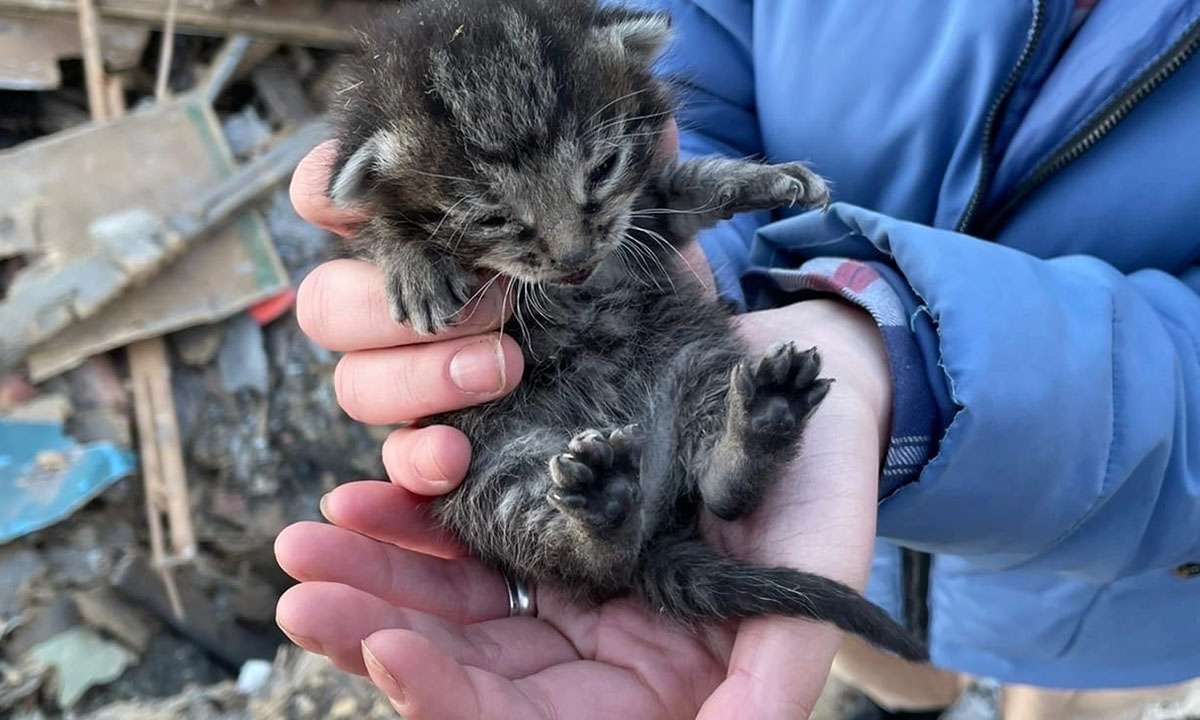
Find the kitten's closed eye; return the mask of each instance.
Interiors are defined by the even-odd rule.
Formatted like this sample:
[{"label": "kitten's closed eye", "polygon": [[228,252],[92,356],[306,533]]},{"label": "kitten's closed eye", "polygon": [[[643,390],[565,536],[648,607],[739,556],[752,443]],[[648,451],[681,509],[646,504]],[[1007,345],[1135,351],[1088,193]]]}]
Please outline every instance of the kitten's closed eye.
[{"label": "kitten's closed eye", "polygon": [[498,229],[504,227],[509,223],[509,219],[502,215],[497,214],[495,215],[486,216],[476,221],[476,225],[483,228],[492,229]]},{"label": "kitten's closed eye", "polygon": [[592,188],[594,188],[604,182],[612,173],[615,169],[619,160],[619,156],[617,152],[613,152],[605,158],[606,159],[590,173],[588,180]]}]

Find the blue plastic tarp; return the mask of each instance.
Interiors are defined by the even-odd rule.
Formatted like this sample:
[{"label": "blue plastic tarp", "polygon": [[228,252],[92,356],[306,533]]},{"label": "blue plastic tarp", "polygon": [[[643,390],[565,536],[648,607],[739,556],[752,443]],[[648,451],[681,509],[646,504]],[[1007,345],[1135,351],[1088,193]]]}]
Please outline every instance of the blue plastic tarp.
[{"label": "blue plastic tarp", "polygon": [[119,480],[133,473],[136,467],[136,457],[129,451],[107,443],[81,445],[65,434],[61,425],[55,423],[7,420],[0,418],[0,545],[49,526],[67,517]]}]

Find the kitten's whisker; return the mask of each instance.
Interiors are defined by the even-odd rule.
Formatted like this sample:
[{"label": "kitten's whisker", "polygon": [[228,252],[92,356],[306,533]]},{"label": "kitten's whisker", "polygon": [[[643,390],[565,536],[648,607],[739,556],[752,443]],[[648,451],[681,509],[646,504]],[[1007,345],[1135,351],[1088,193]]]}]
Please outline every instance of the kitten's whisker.
[{"label": "kitten's whisker", "polygon": [[[650,267],[646,263],[644,258],[648,256],[652,259],[657,261],[652,250],[643,243],[635,238],[626,234],[626,238],[630,241],[630,245],[626,247],[630,250],[630,257],[634,259],[644,271],[647,278],[651,280],[656,288],[661,291],[662,287],[657,277]],[[665,269],[659,261],[659,268],[665,273]],[[670,283],[669,274],[667,278]]]},{"label": "kitten's whisker", "polygon": [[610,101],[595,111],[589,118],[585,126],[589,124],[606,109],[622,101],[636,96],[643,93],[648,92],[651,88],[643,88],[621,96]]},{"label": "kitten's whisker", "polygon": [[465,202],[467,198],[464,196],[448,208],[444,213],[441,219],[430,234],[427,240],[433,240],[449,216],[457,207]]},{"label": "kitten's whisker", "polygon": [[[476,300],[481,297],[500,279],[501,275],[496,273],[491,279],[486,282],[464,303],[463,307],[456,311],[455,315],[461,313]],[[472,319],[479,306],[475,305],[467,316],[459,322],[466,322]]]},{"label": "kitten's whisker", "polygon": [[409,168],[405,171],[415,174],[430,177],[457,181],[465,183],[472,183],[473,181],[469,179],[457,176],[453,176],[434,173]]},{"label": "kitten's whisker", "polygon": [[597,135],[607,129],[617,125],[630,123],[642,120],[646,120],[673,115],[673,110],[665,110],[659,112],[627,117],[619,117],[601,124],[595,128],[595,134]]},{"label": "kitten's whisker", "polygon": [[644,228],[635,228],[646,233],[665,247],[669,249],[682,260],[684,264],[693,275],[702,287],[708,287],[708,283],[703,280],[694,267],[682,253],[677,248],[658,233]]},{"label": "kitten's whisker", "polygon": [[[635,239],[635,242],[644,249],[659,267],[663,274],[671,285],[674,292],[678,292],[677,287],[675,286],[672,273],[666,267],[657,253],[643,242]],[[641,230],[650,234],[655,237],[657,234],[635,226],[631,230]],[[657,238],[661,240],[661,235]]]},{"label": "kitten's whisker", "polygon": [[615,246],[613,252],[617,259],[621,262],[624,269],[631,277],[644,287],[650,287],[650,284],[644,279],[640,277],[633,266],[632,249],[624,243],[620,243]]}]

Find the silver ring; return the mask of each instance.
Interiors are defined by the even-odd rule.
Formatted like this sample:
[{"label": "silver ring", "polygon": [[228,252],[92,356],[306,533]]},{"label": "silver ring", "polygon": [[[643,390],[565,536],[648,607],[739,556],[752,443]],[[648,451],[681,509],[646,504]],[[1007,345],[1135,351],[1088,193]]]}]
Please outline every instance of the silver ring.
[{"label": "silver ring", "polygon": [[507,586],[509,603],[509,617],[521,616],[533,617],[537,614],[535,593],[533,587],[520,580],[505,573],[504,575]]}]

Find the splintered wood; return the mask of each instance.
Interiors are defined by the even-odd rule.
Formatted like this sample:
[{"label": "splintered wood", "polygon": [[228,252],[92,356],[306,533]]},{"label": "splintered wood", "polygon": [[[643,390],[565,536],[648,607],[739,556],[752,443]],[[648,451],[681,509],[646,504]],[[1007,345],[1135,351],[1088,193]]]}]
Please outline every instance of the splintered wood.
[{"label": "splintered wood", "polygon": [[175,615],[182,619],[183,607],[170,569],[172,565],[192,559],[197,551],[191,520],[186,477],[170,381],[169,363],[163,338],[154,338],[129,346],[127,351],[130,369],[150,537],[153,567],[160,573]]}]

